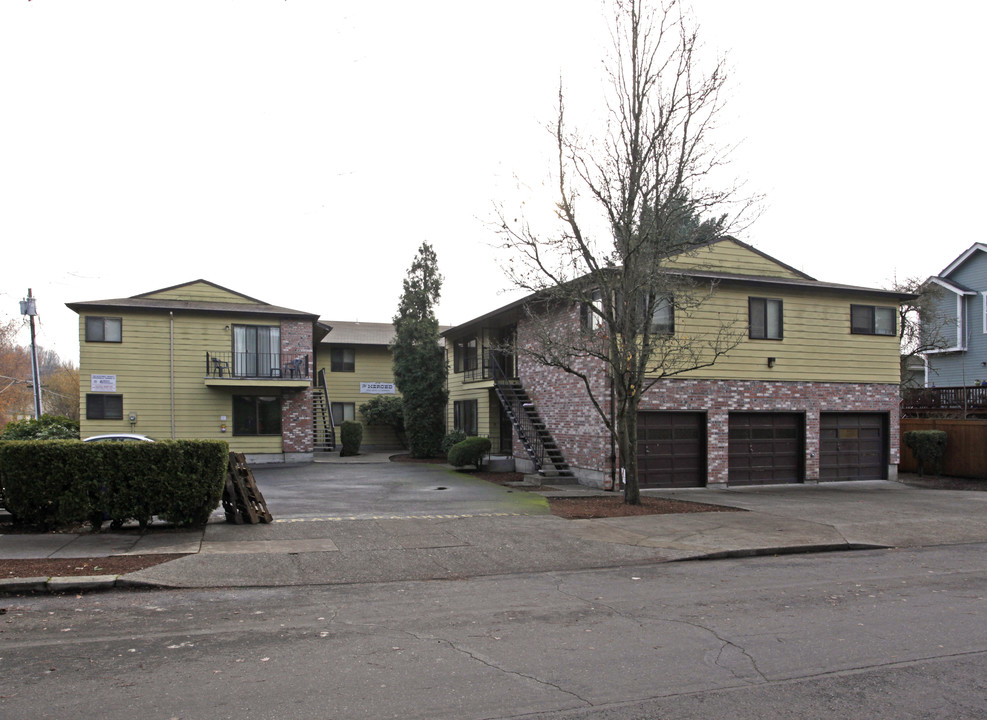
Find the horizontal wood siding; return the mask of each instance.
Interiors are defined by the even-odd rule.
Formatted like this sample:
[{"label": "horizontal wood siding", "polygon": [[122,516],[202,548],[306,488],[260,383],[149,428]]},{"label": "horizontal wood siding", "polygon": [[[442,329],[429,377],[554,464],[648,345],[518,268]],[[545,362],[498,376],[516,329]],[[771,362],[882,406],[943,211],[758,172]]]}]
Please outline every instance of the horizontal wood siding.
[{"label": "horizontal wood siding", "polygon": [[732,240],[724,240],[704,247],[696,252],[672,258],[667,267],[673,269],[683,269],[688,268],[748,275],[803,279],[798,273]]},{"label": "horizontal wood siding", "polygon": [[[984,479],[987,484],[987,420],[960,420],[926,419],[901,419],[901,433],[916,430],[941,430],[947,432],[947,443],[942,474],[949,476]],[[917,461],[911,451],[902,440],[900,471],[913,473],[918,471]],[[933,472],[927,468],[926,473]]]},{"label": "horizontal wood siding", "polygon": [[[113,432],[139,432],[158,439],[171,439],[170,359],[171,355],[169,315],[124,310],[113,315],[122,318],[122,343],[86,343],[85,338],[85,316],[80,316],[80,391],[82,395],[82,436]],[[233,321],[219,317],[175,312],[174,320],[175,408],[175,438],[224,439],[234,451],[253,453],[281,452],[281,437],[233,437],[232,395],[229,389],[213,389],[204,385],[206,352],[231,349],[231,332],[225,328]],[[123,394],[124,416],[122,420],[85,420],[85,394],[90,393],[91,374],[116,375],[118,393]],[[270,318],[237,316],[236,323],[270,324]],[[137,424],[132,428],[126,416],[132,412],[138,415]],[[278,395],[276,390],[266,394]]]},{"label": "horizontal wood siding", "polygon": [[355,403],[356,419],[364,425],[362,443],[366,445],[377,445],[396,446],[400,443],[390,427],[368,426],[359,411],[360,406],[374,398],[374,394],[360,393],[360,383],[394,383],[392,355],[385,345],[339,345],[339,347],[352,347],[355,351],[354,372],[331,372],[331,348],[336,345],[326,343],[321,346],[317,365],[319,369],[324,369],[328,393],[330,402]]},{"label": "horizontal wood siding", "polygon": [[492,381],[472,382],[464,382],[464,373],[455,373],[453,367],[453,356],[452,341],[449,340],[446,347],[449,397],[447,405],[446,422],[447,433],[454,430],[454,402],[459,401],[477,399],[477,431],[479,436],[490,438],[493,448],[498,448],[500,440],[499,401],[494,393]]},{"label": "horizontal wood siding", "polygon": [[214,302],[251,303],[256,302],[236,293],[205,283],[192,283],[174,288],[148,294],[143,297],[147,299],[167,299],[200,302]]},{"label": "horizontal wood siding", "polygon": [[[679,312],[675,319],[676,336],[701,340],[713,337],[721,326],[728,325],[740,344],[711,367],[686,373],[679,377],[714,379],[745,379],[791,381],[875,383],[898,383],[900,378],[898,341],[896,336],[857,335],[850,332],[850,303],[889,306],[887,297],[837,293],[821,293],[798,289],[757,288],[725,283],[717,287],[712,297],[689,316]],[[783,340],[755,340],[748,337],[748,297],[782,298],[783,304]],[[768,357],[775,358],[774,368],[767,367]]]}]

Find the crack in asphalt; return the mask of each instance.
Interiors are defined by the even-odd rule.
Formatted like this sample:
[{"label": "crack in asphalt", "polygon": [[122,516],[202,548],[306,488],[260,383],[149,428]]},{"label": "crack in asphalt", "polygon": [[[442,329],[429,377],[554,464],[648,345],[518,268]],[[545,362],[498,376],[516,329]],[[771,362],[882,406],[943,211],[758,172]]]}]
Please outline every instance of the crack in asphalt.
[{"label": "crack in asphalt", "polygon": [[[747,659],[752,669],[763,682],[771,682],[758,667],[756,659],[742,646],[722,636],[712,628],[697,623],[679,619],[649,617],[649,620],[663,620],[667,622],[687,625],[707,633],[713,637],[721,644],[714,661],[715,665],[724,669],[737,679],[749,682],[749,678],[741,674],[725,662],[721,663],[724,653],[730,648],[736,649],[741,655]],[[588,599],[567,591],[562,587],[564,579],[553,575],[556,591],[561,595],[581,602],[593,608],[605,608],[617,616],[637,623],[639,627],[646,627],[647,623],[639,616],[619,609],[604,602]]]},{"label": "crack in asphalt", "polygon": [[539,685],[551,688],[573,698],[589,707],[595,706],[592,702],[573,691],[564,688],[558,684],[523,672],[506,668],[499,665],[492,660],[481,656],[475,652],[460,646],[452,640],[432,635],[421,635],[412,631],[392,628],[388,629],[411,637],[421,642],[434,642],[443,644],[457,653],[465,656],[479,663],[484,666],[506,675],[531,681]]}]

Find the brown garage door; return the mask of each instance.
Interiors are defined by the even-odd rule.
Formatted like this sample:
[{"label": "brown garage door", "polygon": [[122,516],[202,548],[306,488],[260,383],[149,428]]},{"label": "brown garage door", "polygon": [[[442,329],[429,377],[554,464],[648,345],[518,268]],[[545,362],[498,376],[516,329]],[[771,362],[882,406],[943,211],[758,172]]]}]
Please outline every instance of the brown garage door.
[{"label": "brown garage door", "polygon": [[887,479],[888,448],[887,415],[882,413],[821,413],[820,418],[820,481]]},{"label": "brown garage door", "polygon": [[672,412],[643,412],[638,414],[638,463],[640,487],[661,487],[668,488],[691,487],[704,487],[706,471],[705,455],[706,421],[704,413]]},{"label": "brown garage door", "polygon": [[796,413],[729,413],[729,468],[728,481],[730,485],[748,485],[794,483],[801,482],[803,463],[803,440],[804,416]]}]

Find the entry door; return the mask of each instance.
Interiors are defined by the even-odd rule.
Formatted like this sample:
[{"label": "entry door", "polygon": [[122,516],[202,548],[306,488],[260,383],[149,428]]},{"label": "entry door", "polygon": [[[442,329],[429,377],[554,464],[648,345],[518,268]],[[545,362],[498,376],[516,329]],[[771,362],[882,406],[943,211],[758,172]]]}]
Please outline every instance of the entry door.
[{"label": "entry door", "polygon": [[730,413],[729,420],[728,485],[749,485],[795,483],[802,481],[804,424],[804,416],[797,413]]},{"label": "entry door", "polygon": [[706,466],[706,419],[704,413],[674,412],[641,412],[638,416],[638,474],[640,487],[672,488],[705,486]]}]

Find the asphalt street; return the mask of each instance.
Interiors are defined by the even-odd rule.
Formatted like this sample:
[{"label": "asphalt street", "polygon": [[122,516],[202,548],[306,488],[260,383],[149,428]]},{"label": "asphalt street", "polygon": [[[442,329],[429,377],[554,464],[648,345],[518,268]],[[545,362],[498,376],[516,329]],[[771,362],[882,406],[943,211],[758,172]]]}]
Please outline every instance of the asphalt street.
[{"label": "asphalt street", "polygon": [[96,715],[102,718],[272,718],[827,718],[832,717],[983,718],[987,713],[987,545],[980,544],[640,565],[608,569],[511,574],[470,579],[256,589],[144,591],[6,598],[0,647],[0,716],[10,720]]}]

